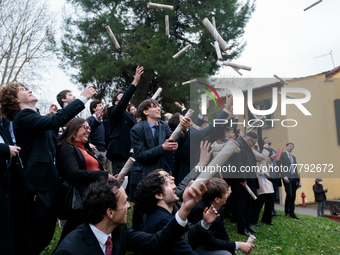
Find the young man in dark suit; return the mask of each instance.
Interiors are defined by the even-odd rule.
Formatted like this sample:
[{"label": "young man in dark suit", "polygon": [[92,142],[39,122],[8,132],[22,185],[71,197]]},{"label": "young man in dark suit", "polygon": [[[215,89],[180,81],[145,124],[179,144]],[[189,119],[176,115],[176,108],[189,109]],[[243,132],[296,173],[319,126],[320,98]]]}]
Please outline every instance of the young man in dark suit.
[{"label": "young man in dark suit", "polygon": [[114,255],[124,255],[126,251],[142,252],[148,254],[153,253],[162,254],[172,246],[176,240],[182,236],[187,230],[187,217],[193,207],[194,207],[206,190],[206,186],[202,183],[202,192],[193,187],[194,192],[187,188],[184,193],[182,206],[170,222],[160,231],[154,234],[150,234],[143,232],[133,230],[126,226],[127,220],[127,211],[130,206],[127,200],[127,196],[124,190],[117,181],[110,181],[102,180],[91,184],[85,195],[83,204],[84,212],[84,224],[81,225],[64,239],[56,250],[55,255],[95,255],[99,254]]},{"label": "young man in dark suit", "polygon": [[190,125],[190,118],[185,117],[180,121],[183,127],[181,132],[175,141],[170,140],[169,137],[171,136],[172,132],[167,123],[160,120],[161,116],[161,110],[156,100],[150,99],[146,99],[138,106],[138,111],[143,121],[134,126],[131,130],[131,142],[134,153],[134,157],[136,161],[130,170],[131,174],[130,191],[130,200],[134,202],[134,191],[140,180],[147,176],[151,172],[156,169],[165,169],[165,161],[166,151],[175,151],[184,143],[187,138],[187,130]]},{"label": "young man in dark suit", "polygon": [[108,110],[108,115],[110,130],[110,134],[108,143],[107,148],[107,157],[112,163],[112,175],[118,174],[128,159],[130,155],[131,144],[130,137],[130,131],[133,126],[137,123],[136,119],[127,111],[127,107],[136,89],[142,74],[144,73],[144,68],[138,66],[136,69],[135,77],[132,83],[124,93],[120,92],[113,96],[112,101],[112,106]]},{"label": "young man in dark suit", "polygon": [[56,143],[56,138],[53,130],[65,124],[84,108],[84,104],[96,93],[92,85],[88,86],[82,93],[80,97],[58,112],[51,117],[41,116],[36,110],[35,106],[38,100],[27,87],[20,83],[10,83],[5,86],[1,92],[0,98],[1,110],[8,120],[12,120],[17,145],[21,147],[20,155],[24,170],[24,174],[27,190],[27,198],[29,211],[32,242],[33,254],[39,254],[50,242],[54,233],[56,218],[55,211],[52,206],[54,201],[55,186],[58,180],[58,173],[54,163]]},{"label": "young man in dark suit", "polygon": [[245,188],[247,184],[251,190],[256,194],[256,189],[259,188],[257,176],[254,172],[248,170],[257,166],[255,157],[251,147],[256,144],[259,137],[256,133],[252,132],[248,132],[244,138],[240,137],[237,141],[239,143],[241,151],[240,153],[235,153],[230,159],[231,165],[235,166],[237,170],[235,174],[233,174],[235,178],[233,181],[234,188],[235,190],[235,206],[237,213],[237,221],[238,233],[248,236],[250,235],[250,232],[260,234],[251,225],[250,219],[251,215],[251,209],[253,200]]},{"label": "young man in dark suit", "polygon": [[224,224],[224,211],[223,206],[226,202],[229,196],[228,185],[223,179],[213,178],[212,181],[207,188],[207,191],[202,198],[192,210],[188,217],[189,222],[195,224],[203,219],[203,214],[207,208],[213,207],[218,212],[219,216],[209,227],[210,231],[208,237],[202,238],[196,238],[195,233],[191,233],[194,237],[193,239],[189,234],[189,243],[196,252],[200,254],[215,254],[226,255],[237,254],[236,249],[246,253],[250,253],[255,245],[248,243],[231,241]]},{"label": "young man in dark suit", "polygon": [[31,239],[29,224],[25,185],[23,173],[20,161],[18,155],[21,148],[13,145],[10,133],[0,124],[0,206],[0,227],[0,253],[8,255],[21,254],[32,254]]},{"label": "young man in dark suit", "polygon": [[282,169],[281,174],[285,188],[286,195],[285,204],[285,214],[287,218],[292,218],[300,220],[300,218],[296,216],[294,210],[295,210],[295,206],[296,192],[297,188],[300,183],[300,178],[297,169],[297,165],[296,157],[291,154],[291,153],[294,148],[294,143],[286,143],[286,151],[282,153],[280,160],[276,164]]}]

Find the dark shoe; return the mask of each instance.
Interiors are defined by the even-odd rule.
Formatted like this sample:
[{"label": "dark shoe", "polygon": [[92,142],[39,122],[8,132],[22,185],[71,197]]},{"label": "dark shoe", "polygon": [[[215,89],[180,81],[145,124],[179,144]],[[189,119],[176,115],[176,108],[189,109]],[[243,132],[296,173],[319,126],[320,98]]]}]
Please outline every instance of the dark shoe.
[{"label": "dark shoe", "polygon": [[291,216],[288,214],[285,215],[286,218],[290,218]]},{"label": "dark shoe", "polygon": [[272,216],[280,216],[282,215],[278,213],[274,210],[273,212],[272,210]]},{"label": "dark shoe", "polygon": [[241,234],[242,235],[249,236],[252,234],[246,229],[242,230],[244,231],[238,231],[237,233]]},{"label": "dark shoe", "polygon": [[300,220],[300,218],[295,215],[295,214],[291,215],[290,216],[290,217],[295,219]]},{"label": "dark shoe", "polygon": [[274,223],[270,221],[271,222],[261,221],[264,223],[270,225],[274,225]]},{"label": "dark shoe", "polygon": [[257,231],[251,226],[247,228],[249,231],[249,232],[259,234],[261,233]]},{"label": "dark shoe", "polygon": [[257,227],[261,227],[261,225],[257,223],[254,223],[256,224],[252,224]]}]

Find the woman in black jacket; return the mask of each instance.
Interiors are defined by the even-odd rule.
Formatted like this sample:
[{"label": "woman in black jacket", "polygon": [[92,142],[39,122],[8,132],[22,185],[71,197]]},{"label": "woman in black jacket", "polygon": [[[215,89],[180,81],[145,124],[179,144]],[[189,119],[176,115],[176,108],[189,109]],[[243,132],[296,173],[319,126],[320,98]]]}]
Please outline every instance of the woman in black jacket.
[{"label": "woman in black jacket", "polygon": [[322,179],[320,178],[316,178],[315,183],[313,186],[313,189],[315,197],[315,201],[318,202],[317,215],[319,217],[324,217],[324,211],[326,199],[326,195],[324,194],[329,190],[322,187]]},{"label": "woman in black jacket", "polygon": [[[94,155],[90,151],[87,141],[90,134],[91,130],[87,121],[81,118],[74,118],[68,123],[64,132],[58,139],[59,141],[58,146],[59,150],[57,160],[57,167],[62,180],[68,180],[70,184],[75,185],[79,191],[81,197],[83,197],[86,189],[91,183],[103,178],[111,180],[115,178],[112,175],[105,171],[102,165]],[[77,211],[75,212],[70,212],[67,216],[67,221],[63,229],[59,242],[60,243],[65,236],[83,223],[82,212]]]}]

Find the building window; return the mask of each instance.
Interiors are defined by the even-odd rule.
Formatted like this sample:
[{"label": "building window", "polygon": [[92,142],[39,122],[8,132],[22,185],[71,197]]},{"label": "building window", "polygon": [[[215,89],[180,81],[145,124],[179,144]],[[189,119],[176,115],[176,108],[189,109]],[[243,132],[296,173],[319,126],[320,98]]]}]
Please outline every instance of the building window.
[{"label": "building window", "polygon": [[[254,106],[255,109],[260,110],[267,110],[271,108],[272,104],[272,99],[270,98],[268,99],[266,99],[254,102],[253,106]],[[266,122],[265,120],[264,123],[263,128],[272,128],[272,126],[275,127],[275,124],[272,124],[272,121],[267,121],[269,119],[274,119],[274,117],[273,112],[272,114],[266,115]],[[248,121],[252,119],[256,119],[248,109]],[[257,116],[259,117],[263,116],[261,115],[262,116]]]}]

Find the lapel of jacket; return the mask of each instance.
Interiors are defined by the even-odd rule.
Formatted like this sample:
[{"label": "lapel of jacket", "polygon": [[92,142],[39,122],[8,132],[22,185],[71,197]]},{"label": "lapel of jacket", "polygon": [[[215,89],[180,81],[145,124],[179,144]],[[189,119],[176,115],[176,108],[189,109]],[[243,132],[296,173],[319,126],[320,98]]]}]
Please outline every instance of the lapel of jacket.
[{"label": "lapel of jacket", "polygon": [[147,121],[146,120],[142,122],[143,127],[144,131],[143,129],[145,135],[146,145],[147,145],[146,148],[149,149],[154,148],[155,146],[153,137],[152,132],[149,125]]},{"label": "lapel of jacket", "polygon": [[6,131],[7,131],[4,127],[0,125],[0,134],[4,140],[6,142],[4,143],[11,144],[8,135]]},{"label": "lapel of jacket", "polygon": [[165,124],[159,120],[158,122],[159,128],[159,145],[164,143],[164,142],[166,139],[166,135]]},{"label": "lapel of jacket", "polygon": [[78,159],[79,159],[79,163],[81,164],[81,169],[86,169],[86,163],[85,158],[81,151],[74,145],[72,144],[73,149],[76,151]]},{"label": "lapel of jacket", "polygon": [[82,230],[84,235],[84,238],[88,247],[89,254],[103,254],[103,251],[102,251],[98,241],[88,224],[84,223],[82,226]]}]

